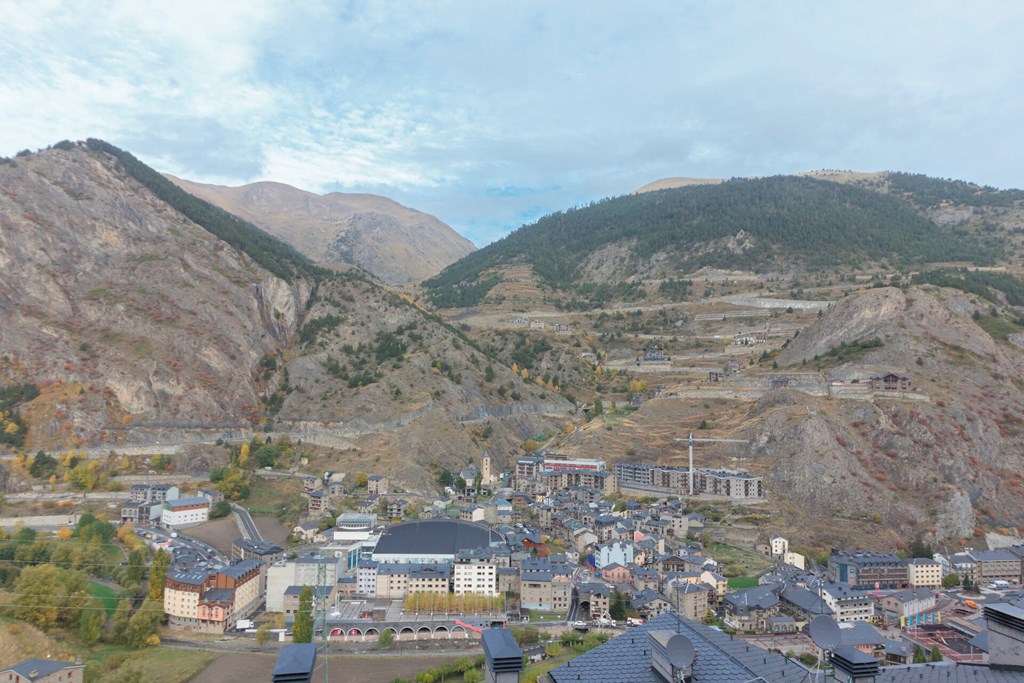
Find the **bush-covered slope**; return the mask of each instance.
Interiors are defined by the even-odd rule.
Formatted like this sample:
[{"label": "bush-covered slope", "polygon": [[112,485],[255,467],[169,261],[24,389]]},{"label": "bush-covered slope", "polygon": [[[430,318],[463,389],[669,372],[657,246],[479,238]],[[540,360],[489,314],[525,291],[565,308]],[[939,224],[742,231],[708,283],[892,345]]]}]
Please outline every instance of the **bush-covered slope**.
[{"label": "bush-covered slope", "polygon": [[768,178],[732,180],[718,185],[693,186],[613,198],[578,209],[552,214],[464,258],[425,283],[431,300],[438,306],[469,305],[479,300],[496,280],[488,271],[516,261],[526,261],[546,283],[569,290],[579,283],[581,266],[589,256],[610,245],[625,244],[637,260],[664,253],[675,270],[709,266],[762,270],[788,264],[815,268],[864,264],[885,259],[905,264],[955,260],[989,262],[996,255],[971,236],[957,236],[920,214],[909,201],[861,187],[801,177],[781,176]]}]

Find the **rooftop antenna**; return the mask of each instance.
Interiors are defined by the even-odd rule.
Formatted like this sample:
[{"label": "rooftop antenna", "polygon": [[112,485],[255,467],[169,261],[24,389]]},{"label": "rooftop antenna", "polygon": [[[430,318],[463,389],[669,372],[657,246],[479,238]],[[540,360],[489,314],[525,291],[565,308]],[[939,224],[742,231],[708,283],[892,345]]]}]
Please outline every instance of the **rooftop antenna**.
[{"label": "rooftop antenna", "polygon": [[[327,575],[327,559],[322,549],[317,552],[316,558],[317,562],[317,586],[314,591],[314,616],[319,609],[321,632],[321,641],[319,645],[323,653],[323,663],[324,683],[329,683],[328,651],[329,637],[327,626],[327,619],[329,591],[324,593],[324,587],[328,586]],[[314,624],[318,621],[314,617]]]},{"label": "rooftop antenna", "polygon": [[832,651],[841,641],[841,632],[837,623],[829,616],[822,614],[814,618],[809,626],[809,633],[812,640],[818,649],[818,660],[815,675],[816,682],[821,671],[822,659],[825,651]]}]

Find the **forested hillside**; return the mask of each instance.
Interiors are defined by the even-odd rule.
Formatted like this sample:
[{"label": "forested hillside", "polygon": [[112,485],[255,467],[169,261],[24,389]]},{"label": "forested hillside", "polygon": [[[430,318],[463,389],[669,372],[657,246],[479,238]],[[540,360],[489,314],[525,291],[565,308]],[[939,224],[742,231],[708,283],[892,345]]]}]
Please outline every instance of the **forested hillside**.
[{"label": "forested hillside", "polygon": [[[464,258],[424,284],[433,303],[442,307],[470,305],[480,300],[499,279],[491,270],[520,261],[528,262],[543,281],[559,289],[574,290],[581,282],[580,268],[590,256],[610,245],[626,245],[632,257],[642,261],[663,253],[675,273],[706,266],[762,271],[786,265],[813,269],[866,265],[884,260],[894,265],[947,261],[990,262],[999,254],[973,236],[936,225],[902,198],[861,187],[803,177],[783,176],[759,179],[736,179],[717,185],[700,185],[618,197],[577,209],[552,214]],[[901,187],[924,197],[929,186],[913,176],[900,176]]]}]

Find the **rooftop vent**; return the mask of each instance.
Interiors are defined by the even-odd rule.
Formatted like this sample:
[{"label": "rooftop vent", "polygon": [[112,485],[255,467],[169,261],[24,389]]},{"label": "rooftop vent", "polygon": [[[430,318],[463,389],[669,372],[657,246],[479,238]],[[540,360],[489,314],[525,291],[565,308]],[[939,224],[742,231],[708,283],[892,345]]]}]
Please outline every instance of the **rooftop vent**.
[{"label": "rooftop vent", "polygon": [[834,679],[842,683],[873,683],[880,672],[879,663],[875,658],[852,647],[838,647],[832,651],[830,659],[834,669]]},{"label": "rooftop vent", "polygon": [[481,636],[486,662],[486,683],[516,683],[519,678],[519,673],[524,667],[523,654],[512,633],[506,629],[491,629],[483,631]]}]

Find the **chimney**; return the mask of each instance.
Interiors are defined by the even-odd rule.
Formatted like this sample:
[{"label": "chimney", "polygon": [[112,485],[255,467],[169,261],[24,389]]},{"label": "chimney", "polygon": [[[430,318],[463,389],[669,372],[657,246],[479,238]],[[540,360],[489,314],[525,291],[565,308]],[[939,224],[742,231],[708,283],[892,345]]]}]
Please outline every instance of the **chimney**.
[{"label": "chimney", "polygon": [[875,658],[849,646],[835,648],[831,653],[830,659],[834,669],[834,679],[840,683],[874,683],[880,672],[879,663]]},{"label": "chimney", "polygon": [[489,629],[483,631],[481,638],[485,656],[486,669],[485,678],[486,683],[519,683],[519,673],[524,667],[523,654],[511,631],[506,629]]},{"label": "chimney", "polygon": [[648,641],[651,648],[651,666],[663,680],[673,683],[689,683],[693,675],[693,663],[695,656],[695,650],[691,641],[686,637],[671,631],[648,631]]},{"label": "chimney", "polygon": [[987,622],[988,630],[989,664],[992,669],[1024,670],[1024,609],[1007,603],[997,603],[984,606],[984,616]]}]

